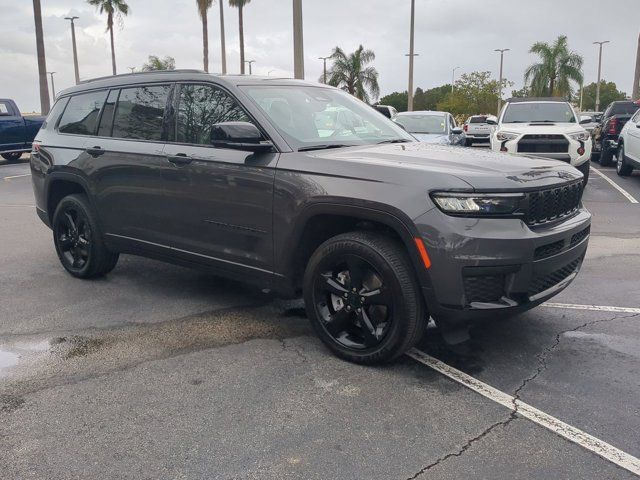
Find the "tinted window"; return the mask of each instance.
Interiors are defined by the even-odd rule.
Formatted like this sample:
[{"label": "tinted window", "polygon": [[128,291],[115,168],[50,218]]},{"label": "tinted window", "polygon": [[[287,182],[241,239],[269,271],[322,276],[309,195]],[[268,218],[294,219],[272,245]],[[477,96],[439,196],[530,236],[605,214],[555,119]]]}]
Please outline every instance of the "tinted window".
[{"label": "tinted window", "polygon": [[4,102],[0,102],[0,115],[10,115],[8,105]]},{"label": "tinted window", "polygon": [[612,104],[609,115],[630,115],[636,112],[640,107],[632,102],[618,103]]},{"label": "tinted window", "polygon": [[230,95],[220,88],[208,85],[181,85],[177,119],[177,141],[185,143],[211,145],[210,136],[212,127],[216,124],[224,122],[252,122],[246,114],[234,99]]},{"label": "tinted window", "polygon": [[46,119],[41,128],[44,129],[49,129],[55,126],[57,120],[64,109],[70,97],[65,97],[56,101],[56,102],[50,111]]},{"label": "tinted window", "polygon": [[121,138],[151,140],[161,140],[163,136],[164,113],[170,89],[170,85],[150,86],[122,89],[118,100],[114,117],[112,137]]},{"label": "tinted window", "polygon": [[475,116],[470,118],[470,122],[468,123],[486,123],[486,117],[480,116]]},{"label": "tinted window", "polygon": [[568,103],[560,102],[539,102],[537,103],[510,103],[507,107],[502,122],[505,123],[527,123],[531,122],[546,123],[575,123],[576,121],[573,111]]},{"label": "tinted window", "polygon": [[61,133],[66,133],[84,135],[91,135],[95,134],[99,112],[103,105],[107,95],[107,91],[99,91],[73,96],[69,101],[61,119],[58,129]]},{"label": "tinted window", "polygon": [[104,106],[103,111],[98,129],[98,136],[110,136],[113,118],[116,102],[118,98],[119,90],[111,90],[107,98],[106,102]]}]

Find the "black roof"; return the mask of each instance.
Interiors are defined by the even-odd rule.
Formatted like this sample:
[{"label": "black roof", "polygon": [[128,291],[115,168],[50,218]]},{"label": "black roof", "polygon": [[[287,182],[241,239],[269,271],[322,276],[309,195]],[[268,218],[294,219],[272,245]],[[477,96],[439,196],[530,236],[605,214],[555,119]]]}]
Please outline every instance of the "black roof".
[{"label": "black roof", "polygon": [[534,102],[538,101],[543,102],[561,102],[566,103],[567,101],[566,99],[557,97],[513,97],[515,98],[510,98],[505,101],[508,103],[513,103]]}]

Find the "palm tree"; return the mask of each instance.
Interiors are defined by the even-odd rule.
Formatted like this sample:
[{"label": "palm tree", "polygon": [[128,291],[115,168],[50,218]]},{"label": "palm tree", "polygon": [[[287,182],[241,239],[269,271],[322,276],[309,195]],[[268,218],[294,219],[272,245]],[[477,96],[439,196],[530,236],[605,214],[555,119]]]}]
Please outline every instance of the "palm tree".
[{"label": "palm tree", "polygon": [[557,38],[553,44],[542,42],[536,42],[531,48],[529,52],[539,55],[541,61],[528,67],[525,72],[525,83],[530,85],[531,93],[537,96],[555,96],[568,97],[572,93],[571,80],[579,85],[584,81],[582,72],[583,60],[582,56],[569,50],[566,36],[562,35]]},{"label": "palm tree", "polygon": [[173,57],[167,56],[162,59],[157,56],[153,55],[148,55],[148,62],[143,65],[142,70],[144,72],[154,71],[169,70],[175,70],[175,60]]},{"label": "palm tree", "polygon": [[42,22],[41,7],[40,0],[33,0],[35,26],[37,55],[37,59],[39,75],[40,101],[41,103],[41,115],[47,115],[50,108],[50,102],[46,69],[46,62]]},{"label": "palm tree", "polygon": [[114,37],[113,30],[114,16],[117,20],[122,21],[122,17],[128,15],[130,9],[125,0],[86,0],[89,4],[97,8],[101,14],[106,12],[107,16],[107,30],[110,34],[110,38],[112,62],[113,75],[117,75],[116,66],[114,44]]},{"label": "palm tree", "polygon": [[379,96],[380,91],[378,83],[378,72],[373,66],[365,66],[370,63],[375,59],[375,53],[371,50],[365,50],[361,44],[358,49],[353,53],[346,55],[342,49],[338,47],[335,48],[330,58],[334,61],[328,72],[328,83],[333,86],[338,87],[366,102],[370,102],[372,96],[374,100]]},{"label": "palm tree", "polygon": [[240,52],[240,70],[241,74],[245,74],[245,65],[244,42],[243,15],[243,10],[244,6],[248,4],[252,0],[229,0],[230,7],[238,7],[239,17],[239,30]]},{"label": "palm tree", "polygon": [[197,5],[199,14],[202,21],[203,47],[203,61],[204,71],[208,72],[209,61],[208,42],[208,20],[207,16],[208,10],[213,4],[213,0],[196,0]]}]

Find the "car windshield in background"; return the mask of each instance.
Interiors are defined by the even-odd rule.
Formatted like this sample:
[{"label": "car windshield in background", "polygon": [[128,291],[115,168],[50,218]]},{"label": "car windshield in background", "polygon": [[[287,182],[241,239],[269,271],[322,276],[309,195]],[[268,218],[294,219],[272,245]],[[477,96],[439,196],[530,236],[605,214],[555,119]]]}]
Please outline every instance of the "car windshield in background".
[{"label": "car windshield in background", "polygon": [[469,122],[470,123],[486,123],[487,117],[481,116],[476,116],[471,118]]},{"label": "car windshield in background", "polygon": [[612,105],[610,115],[631,115],[635,113],[640,107],[640,106],[632,102],[627,103],[620,103]]},{"label": "car windshield in background", "polygon": [[534,103],[510,103],[507,108],[502,123],[575,123],[576,121],[572,108],[567,103],[559,102],[538,102]]},{"label": "car windshield in background", "polygon": [[413,115],[400,115],[394,120],[404,127],[408,132],[418,134],[444,134],[446,131],[446,117],[442,115],[436,115],[417,114]]},{"label": "car windshield in background", "polygon": [[369,106],[344,92],[332,89],[306,86],[248,86],[242,88],[266,115],[291,146],[297,149],[310,149],[373,144],[387,142],[396,142],[415,141],[407,132],[374,110]]}]

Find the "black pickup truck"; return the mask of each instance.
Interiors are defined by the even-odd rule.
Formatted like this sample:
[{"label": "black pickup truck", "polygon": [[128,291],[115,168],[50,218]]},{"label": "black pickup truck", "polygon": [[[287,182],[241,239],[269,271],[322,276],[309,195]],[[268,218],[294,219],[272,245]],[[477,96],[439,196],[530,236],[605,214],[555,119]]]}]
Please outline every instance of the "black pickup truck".
[{"label": "black pickup truck", "polygon": [[592,159],[598,161],[603,166],[608,166],[612,161],[618,147],[618,138],[621,131],[626,123],[640,107],[639,101],[615,101],[610,104],[602,115],[599,124],[592,130],[592,140],[593,144],[592,153]]},{"label": "black pickup truck", "polygon": [[40,116],[22,116],[16,104],[13,100],[0,98],[0,155],[5,159],[10,162],[18,160],[24,152],[29,152],[31,149],[32,142],[44,121],[46,117]]}]

